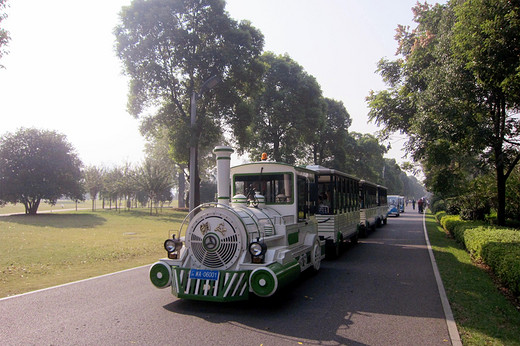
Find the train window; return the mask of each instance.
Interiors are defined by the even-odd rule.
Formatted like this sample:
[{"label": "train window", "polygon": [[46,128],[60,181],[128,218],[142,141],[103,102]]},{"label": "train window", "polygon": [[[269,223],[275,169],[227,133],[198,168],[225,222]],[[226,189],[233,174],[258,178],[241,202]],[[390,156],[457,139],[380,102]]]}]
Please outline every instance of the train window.
[{"label": "train window", "polygon": [[318,186],[318,214],[331,214],[333,210],[333,206],[331,192],[331,183],[330,185],[331,177],[329,176],[320,176],[318,180],[319,181]]},{"label": "train window", "polygon": [[246,196],[252,196],[256,192],[264,196],[267,204],[291,204],[294,202],[293,193],[293,173],[267,173],[265,174],[237,174],[233,176],[234,184],[234,195],[238,194],[242,194]]},{"label": "train window", "polygon": [[307,217],[308,209],[309,191],[307,181],[305,178],[306,177],[298,176],[297,180],[298,200],[298,220],[301,221],[305,220]]}]

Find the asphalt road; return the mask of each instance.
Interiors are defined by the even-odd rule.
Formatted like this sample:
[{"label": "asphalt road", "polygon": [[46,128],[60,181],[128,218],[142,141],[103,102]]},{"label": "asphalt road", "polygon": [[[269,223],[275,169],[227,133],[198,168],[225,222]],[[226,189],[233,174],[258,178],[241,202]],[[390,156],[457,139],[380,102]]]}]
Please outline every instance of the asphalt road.
[{"label": "asphalt road", "polygon": [[450,345],[450,339],[422,228],[421,215],[410,209],[399,217],[389,219],[388,224],[371,233],[358,244],[349,248],[336,260],[323,262],[320,272],[314,275],[305,275],[293,286],[270,299],[254,298],[247,302],[222,304],[179,300],[173,297],[168,289],[158,290],[148,282],[148,268],[144,267],[11,298],[0,300],[0,345],[194,345]]}]

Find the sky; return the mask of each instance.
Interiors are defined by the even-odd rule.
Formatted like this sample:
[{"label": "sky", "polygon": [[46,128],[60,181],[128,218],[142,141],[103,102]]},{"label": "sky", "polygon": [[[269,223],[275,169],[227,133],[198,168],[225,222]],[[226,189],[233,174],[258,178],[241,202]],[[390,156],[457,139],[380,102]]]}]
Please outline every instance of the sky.
[{"label": "sky", "polygon": [[[126,112],[128,80],[122,73],[122,65],[115,54],[113,29],[118,24],[121,7],[131,4],[131,0],[96,0],[82,1],[60,0],[9,0],[8,19],[1,23],[10,33],[9,54],[3,57],[0,62],[5,68],[0,69],[0,135],[26,127],[53,130],[66,135],[85,165],[108,166],[142,162],[145,141],[139,132],[139,121]],[[398,24],[413,26],[411,9],[418,0],[227,0],[226,9],[234,20],[248,20],[264,34],[264,50],[280,54],[287,54],[315,78],[321,86],[324,96],[343,102],[353,121],[349,131],[375,134],[378,128],[368,121],[368,109],[365,99],[370,90],[383,90],[385,86],[380,76],[375,73],[377,62],[383,57],[394,59],[397,45],[393,37]],[[401,147],[405,140],[403,136],[396,136],[391,139],[393,147],[386,156],[402,161]]]}]

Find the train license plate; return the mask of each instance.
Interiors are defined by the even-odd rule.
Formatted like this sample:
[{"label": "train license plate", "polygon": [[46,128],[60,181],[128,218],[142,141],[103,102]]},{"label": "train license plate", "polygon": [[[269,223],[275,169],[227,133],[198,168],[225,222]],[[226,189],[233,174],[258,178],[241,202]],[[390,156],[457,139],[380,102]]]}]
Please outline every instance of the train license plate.
[{"label": "train license plate", "polygon": [[219,271],[213,270],[212,270],[191,269],[190,271],[189,278],[192,279],[213,280],[218,280],[219,275]]}]

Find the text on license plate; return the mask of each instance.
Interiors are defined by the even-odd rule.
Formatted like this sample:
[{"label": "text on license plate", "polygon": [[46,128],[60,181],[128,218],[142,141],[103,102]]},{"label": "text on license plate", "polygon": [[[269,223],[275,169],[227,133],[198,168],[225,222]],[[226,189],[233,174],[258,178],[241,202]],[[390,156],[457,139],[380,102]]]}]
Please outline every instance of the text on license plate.
[{"label": "text on license plate", "polygon": [[190,271],[189,278],[192,279],[213,280],[217,280],[219,276],[219,271],[213,270],[212,270],[191,269]]}]

